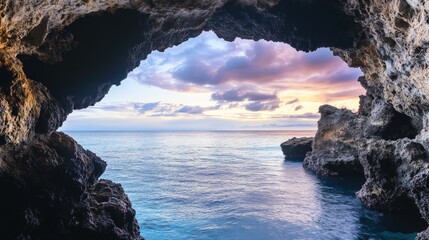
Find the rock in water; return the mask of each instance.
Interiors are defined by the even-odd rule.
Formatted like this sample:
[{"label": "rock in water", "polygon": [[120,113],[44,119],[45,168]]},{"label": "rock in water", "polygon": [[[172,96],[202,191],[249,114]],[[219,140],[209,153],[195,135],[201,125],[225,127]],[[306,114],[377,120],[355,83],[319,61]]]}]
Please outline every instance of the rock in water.
[{"label": "rock in water", "polygon": [[0,169],[0,187],[4,193],[0,200],[0,225],[2,229],[2,238],[9,239],[140,239],[140,234],[134,211],[129,200],[120,186],[109,181],[97,179],[105,171],[106,163],[93,153],[84,149],[71,138],[63,133],[55,132],[53,133],[39,136],[31,142],[25,142],[18,146],[5,146],[9,151],[2,155]]},{"label": "rock in water", "polygon": [[294,137],[286,141],[280,145],[284,155],[286,156],[286,159],[291,160],[298,160],[303,161],[306,155],[306,154],[312,150],[312,146],[313,138],[309,137],[305,137],[299,138]]},{"label": "rock in water", "polygon": [[83,200],[77,208],[76,213],[73,217],[73,229],[75,229],[75,239],[87,239],[92,237],[96,239],[119,239],[123,240],[134,239],[142,239],[139,234],[139,227],[137,222],[135,219],[135,212],[132,208],[131,203],[120,185],[107,180],[100,180],[95,184],[86,190]]},{"label": "rock in water", "polygon": [[359,161],[359,151],[357,147],[356,141],[359,140],[358,136],[362,135],[362,129],[363,119],[359,118],[357,114],[345,109],[338,109],[332,106],[326,105],[320,107],[321,118],[318,123],[318,130],[314,139],[313,147],[313,151],[306,156],[303,166],[321,175],[332,175],[363,176],[363,169]]}]

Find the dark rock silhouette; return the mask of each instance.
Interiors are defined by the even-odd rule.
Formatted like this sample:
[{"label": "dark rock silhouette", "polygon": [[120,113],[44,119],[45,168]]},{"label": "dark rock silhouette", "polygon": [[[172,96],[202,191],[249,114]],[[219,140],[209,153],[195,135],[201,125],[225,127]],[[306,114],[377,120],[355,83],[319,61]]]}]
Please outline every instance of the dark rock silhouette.
[{"label": "dark rock silhouette", "polygon": [[313,138],[309,137],[305,137],[299,138],[294,137],[284,142],[280,145],[283,153],[288,160],[304,160],[306,154],[312,150],[312,146]]},{"label": "dark rock silhouette", "polygon": [[77,239],[81,238],[90,239],[139,239],[139,230],[131,204],[120,186],[109,181],[97,179],[105,171],[106,163],[93,153],[84,149],[68,136],[62,133],[55,132],[47,135],[40,135],[31,142],[25,142],[17,146],[6,146],[7,153],[2,155],[0,186],[7,194],[2,195],[0,209],[3,215],[0,219],[0,225],[3,230],[2,235],[5,239],[14,239],[18,238],[27,239]]}]

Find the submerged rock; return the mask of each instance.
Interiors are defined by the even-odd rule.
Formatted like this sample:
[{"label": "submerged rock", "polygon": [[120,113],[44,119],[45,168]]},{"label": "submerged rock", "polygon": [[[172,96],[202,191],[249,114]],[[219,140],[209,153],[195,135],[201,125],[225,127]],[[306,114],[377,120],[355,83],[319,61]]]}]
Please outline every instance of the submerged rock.
[{"label": "submerged rock", "polygon": [[306,137],[298,138],[294,137],[284,142],[280,145],[283,153],[286,157],[286,159],[291,160],[302,160],[305,158],[306,154],[312,150],[312,146],[313,138],[311,137]]}]

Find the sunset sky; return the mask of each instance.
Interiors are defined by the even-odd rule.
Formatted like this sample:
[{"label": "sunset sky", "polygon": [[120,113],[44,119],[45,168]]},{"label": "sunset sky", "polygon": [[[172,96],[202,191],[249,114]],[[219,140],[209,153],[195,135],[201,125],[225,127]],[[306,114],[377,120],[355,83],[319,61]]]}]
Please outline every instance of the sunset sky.
[{"label": "sunset sky", "polygon": [[228,130],[237,129],[241,130],[264,129],[315,129],[319,117],[318,107],[323,104],[329,104],[339,107],[346,107],[355,111],[358,107],[358,96],[365,92],[356,79],[363,73],[358,69],[350,68],[339,58],[334,56],[329,49],[322,49],[309,53],[300,52],[286,44],[280,43],[237,39],[233,42],[227,42],[219,38],[212,32],[204,32],[198,37],[162,52],[153,52],[117,87],[112,87],[108,95],[100,102],[90,108],[73,112],[60,130],[66,131],[75,130]]}]

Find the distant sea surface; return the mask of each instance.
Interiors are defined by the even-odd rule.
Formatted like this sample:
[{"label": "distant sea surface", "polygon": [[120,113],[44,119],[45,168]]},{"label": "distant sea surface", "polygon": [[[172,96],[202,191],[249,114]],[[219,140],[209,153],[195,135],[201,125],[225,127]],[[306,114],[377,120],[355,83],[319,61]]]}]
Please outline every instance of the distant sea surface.
[{"label": "distant sea surface", "polygon": [[142,235],[148,240],[181,239],[227,240],[342,239],[414,239],[416,233],[425,227],[406,217],[391,216],[366,209],[355,196],[363,181],[333,178],[321,178],[304,169],[301,162],[285,161],[279,145],[284,141],[294,136],[312,136],[315,132],[295,131],[211,131],[182,132],[67,132],[84,147],[94,152],[108,163],[107,170],[101,177],[121,184],[130,198],[136,212]]}]

